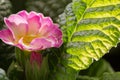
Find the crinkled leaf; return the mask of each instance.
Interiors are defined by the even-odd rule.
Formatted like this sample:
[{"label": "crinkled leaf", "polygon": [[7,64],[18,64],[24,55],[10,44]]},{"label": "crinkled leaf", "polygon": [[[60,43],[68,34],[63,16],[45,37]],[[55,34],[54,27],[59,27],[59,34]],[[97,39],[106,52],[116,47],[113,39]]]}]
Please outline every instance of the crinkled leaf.
[{"label": "crinkled leaf", "polygon": [[76,71],[72,68],[68,67],[65,67],[65,66],[61,64],[62,58],[60,57],[63,57],[62,53],[64,49],[64,46],[61,46],[61,48],[54,48],[46,50],[43,54],[47,54],[46,53],[50,56],[48,56],[49,67],[50,71],[49,78],[48,80],[76,80],[76,78],[78,75],[78,71]]},{"label": "crinkled leaf", "polygon": [[120,33],[120,11],[120,0],[102,0],[104,1],[96,0],[73,0],[73,2],[67,6],[64,12],[60,17],[59,22],[62,26],[61,29],[63,30],[64,36],[64,41],[66,44],[66,53],[70,56],[66,58],[65,57],[66,63],[63,65],[69,66],[77,70],[80,70],[88,68],[91,63],[93,63],[93,60],[98,60],[105,54],[113,47],[117,46],[117,43],[119,43]]},{"label": "crinkled leaf", "polygon": [[13,61],[9,67],[7,71],[7,75],[10,80],[20,80],[24,79],[24,71],[21,67],[17,62]]},{"label": "crinkled leaf", "polygon": [[85,76],[78,76],[76,80],[119,80],[120,78],[120,72],[111,73],[105,72],[107,73],[103,73],[103,75],[99,77],[95,77]]},{"label": "crinkled leaf", "polygon": [[43,14],[51,17],[52,17],[53,20],[56,20],[59,14],[61,14],[64,10],[65,6],[73,0],[33,0],[35,1],[28,0],[26,4],[26,9],[29,11],[33,10],[33,11],[45,13]]},{"label": "crinkled leaf", "polygon": [[75,80],[99,80],[99,78],[86,76],[77,76],[79,77]]},{"label": "crinkled leaf", "polygon": [[4,69],[5,70],[7,70],[9,66],[14,58],[14,47],[10,46],[7,45],[0,40],[0,67]]},{"label": "crinkled leaf", "polygon": [[[0,67],[4,69],[5,70],[7,70],[8,67],[12,61],[12,60],[14,57],[13,51],[13,47],[7,45],[0,40]],[[10,15],[12,11],[11,10],[12,6],[9,0],[0,0],[0,29],[5,28],[4,23],[5,25],[4,21],[4,17],[6,17]]]},{"label": "crinkled leaf", "polygon": [[79,73],[72,68],[67,67],[67,68],[64,67],[60,65],[58,65],[56,70],[54,74],[53,72],[54,75],[51,76],[53,77],[49,80],[76,80],[76,77],[79,75],[76,73]]},{"label": "crinkled leaf", "polygon": [[4,70],[0,68],[0,80],[9,80],[6,75],[5,71]]},{"label": "crinkled leaf", "polygon": [[12,6],[9,0],[0,0],[0,28],[4,28],[3,27],[4,22],[3,21],[4,17],[8,17],[6,16],[10,15]]},{"label": "crinkled leaf", "polygon": [[103,75],[103,73],[107,72],[110,73],[114,73],[115,72],[111,66],[106,60],[102,59],[100,59],[100,60],[93,63],[88,69],[80,71],[80,73],[78,74],[82,75],[86,76],[85,75],[93,77],[99,77]]},{"label": "crinkled leaf", "polygon": [[101,76],[100,80],[119,80],[120,78],[120,72],[117,72],[113,73],[104,73],[102,77]]}]

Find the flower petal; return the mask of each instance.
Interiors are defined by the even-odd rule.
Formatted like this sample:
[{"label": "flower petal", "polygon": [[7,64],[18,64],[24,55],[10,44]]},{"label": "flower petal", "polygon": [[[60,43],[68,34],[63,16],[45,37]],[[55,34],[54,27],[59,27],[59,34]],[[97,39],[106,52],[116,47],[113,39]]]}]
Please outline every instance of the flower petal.
[{"label": "flower petal", "polygon": [[50,17],[44,17],[42,21],[40,22],[42,23],[40,29],[39,28],[39,33],[44,36],[46,36],[55,28],[53,27],[57,27],[52,25],[54,25]]},{"label": "flower petal", "polygon": [[27,11],[23,10],[17,13],[17,14],[21,16],[22,17],[27,20],[29,13],[28,15]]},{"label": "flower petal", "polygon": [[18,15],[14,14],[12,15],[8,18],[4,18],[5,23],[11,31],[12,33],[13,35],[14,33],[14,37],[17,39],[21,38],[20,37],[25,35],[27,31],[27,24],[28,24],[26,20],[22,17]]},{"label": "flower petal", "polygon": [[41,22],[43,25],[46,24],[49,26],[52,26],[53,24],[53,22],[50,17],[44,17],[42,21]]},{"label": "flower petal", "polygon": [[16,40],[17,41],[18,40],[25,35],[26,35],[27,31],[28,31],[28,27],[27,24],[21,23],[18,25],[15,24],[11,22],[7,19],[5,19],[6,24],[8,25],[10,26],[8,26]]},{"label": "flower petal", "polygon": [[59,48],[62,44],[63,43],[61,37],[60,36],[57,38],[53,36],[50,36],[46,38],[52,43],[52,47],[56,47]]},{"label": "flower petal", "polygon": [[44,25],[40,28],[39,34],[43,36],[44,37],[46,37],[49,41],[50,39],[50,41],[54,46],[51,47],[60,47],[62,44],[62,33],[60,29],[57,27],[60,25],[54,24],[51,26],[49,26],[46,24]]},{"label": "flower petal", "polygon": [[27,21],[22,17],[16,14],[12,14],[14,15],[9,16],[9,18],[4,18],[4,21],[8,27],[9,28],[12,26],[10,25],[9,25],[8,21],[12,24],[17,24],[15,25],[23,24],[27,24]]},{"label": "flower petal", "polygon": [[0,39],[3,39],[1,40],[7,44],[12,45],[14,44],[14,39],[12,34],[10,30],[8,29],[3,29],[5,30],[1,30],[0,33]]},{"label": "flower petal", "polygon": [[31,18],[35,16],[39,16],[37,15],[39,14],[33,11],[31,11],[28,16],[28,18]]},{"label": "flower petal", "polygon": [[[9,18],[4,18],[5,24],[7,25],[8,29],[4,31],[5,30],[0,31],[0,38],[5,42],[9,44],[11,44],[18,47],[23,50],[34,51],[41,50],[52,47],[60,47],[62,44],[62,33],[58,27],[58,25],[54,24],[50,17],[44,17],[43,14],[34,12],[35,11],[30,11],[32,12],[28,13],[24,10],[22,11],[21,11],[16,14],[14,14],[8,17]],[[9,36],[7,39],[7,35]]]},{"label": "flower petal", "polygon": [[40,22],[42,22],[44,18],[44,15],[42,13],[38,13],[39,19],[40,17]]},{"label": "flower petal", "polygon": [[28,34],[34,34],[38,33],[39,29],[41,25],[39,21],[40,20],[38,16],[35,16],[29,19],[28,20]]},{"label": "flower petal", "polygon": [[18,47],[23,50],[34,51],[41,50],[52,47],[53,45],[52,44],[49,40],[42,38],[37,38],[33,40],[32,41],[29,45],[27,45],[25,44],[22,38],[19,42],[19,43]]},{"label": "flower petal", "polygon": [[[54,48],[55,47],[60,47],[62,44],[63,43],[62,38],[62,33],[60,29],[57,27],[60,26],[56,24],[52,25],[54,26],[54,28],[50,33],[49,35],[54,37],[56,39],[55,44]],[[53,38],[50,37],[50,39],[54,40],[53,39]]]},{"label": "flower petal", "polygon": [[41,50],[52,47],[52,43],[48,40],[44,38],[37,38],[31,41],[33,42],[30,43],[30,47],[31,46],[33,50]]},{"label": "flower petal", "polygon": [[12,30],[14,33],[16,40],[18,40],[22,37],[23,37],[27,34],[28,30],[28,26],[25,24],[21,24],[17,26],[15,24],[12,28]]},{"label": "flower petal", "polygon": [[40,35],[46,37],[47,37],[54,28],[53,26],[50,26],[46,24],[48,23],[44,24],[40,27],[39,32]]}]

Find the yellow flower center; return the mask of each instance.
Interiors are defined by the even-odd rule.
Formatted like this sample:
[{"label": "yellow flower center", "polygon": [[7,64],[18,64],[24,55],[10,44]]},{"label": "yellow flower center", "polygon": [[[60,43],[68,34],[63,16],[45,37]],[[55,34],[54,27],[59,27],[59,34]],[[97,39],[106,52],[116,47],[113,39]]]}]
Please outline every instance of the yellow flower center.
[{"label": "yellow flower center", "polygon": [[33,34],[24,36],[23,40],[24,44],[29,45],[33,39],[40,37],[41,36],[35,35],[31,35]]}]

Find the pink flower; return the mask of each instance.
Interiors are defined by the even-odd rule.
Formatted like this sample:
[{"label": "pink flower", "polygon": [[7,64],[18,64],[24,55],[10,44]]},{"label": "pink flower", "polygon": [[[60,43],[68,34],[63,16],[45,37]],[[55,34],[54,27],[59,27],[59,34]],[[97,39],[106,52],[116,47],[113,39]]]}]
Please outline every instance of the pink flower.
[{"label": "pink flower", "polygon": [[43,14],[34,12],[35,11],[30,11],[32,12],[28,13],[24,10],[17,13],[18,14],[13,14],[8,17],[9,18],[4,18],[5,23],[7,27],[7,29],[1,30],[0,33],[0,39],[7,44],[19,47],[20,49],[30,51],[34,51],[46,49],[46,48],[57,47],[57,48],[61,46],[62,42],[62,33],[60,29],[58,27],[59,25],[58,24],[54,24],[50,17],[44,17]]}]

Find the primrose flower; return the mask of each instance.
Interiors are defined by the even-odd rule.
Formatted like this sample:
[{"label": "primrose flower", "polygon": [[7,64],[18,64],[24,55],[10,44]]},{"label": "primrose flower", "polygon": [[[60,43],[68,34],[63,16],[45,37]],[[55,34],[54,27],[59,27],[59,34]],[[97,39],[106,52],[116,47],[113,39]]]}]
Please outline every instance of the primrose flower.
[{"label": "primrose flower", "polygon": [[12,45],[18,47],[23,50],[32,51],[42,50],[47,48],[56,47],[57,47],[57,48],[61,46],[62,42],[62,33],[60,29],[58,27],[59,25],[58,24],[54,24],[50,17],[44,17],[42,13],[37,13],[33,11],[32,11],[29,13],[28,13],[24,10],[17,13],[18,14],[13,14],[8,17],[9,18],[4,18],[4,21],[7,27],[7,29],[4,29],[0,31],[0,39],[7,44]]}]

